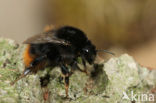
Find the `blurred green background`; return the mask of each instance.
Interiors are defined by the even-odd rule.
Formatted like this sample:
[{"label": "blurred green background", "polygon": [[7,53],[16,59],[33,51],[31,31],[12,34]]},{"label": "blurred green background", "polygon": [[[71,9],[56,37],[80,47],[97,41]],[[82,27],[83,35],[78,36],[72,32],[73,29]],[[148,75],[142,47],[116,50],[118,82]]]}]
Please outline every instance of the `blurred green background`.
[{"label": "blurred green background", "polygon": [[[126,52],[135,57],[136,60],[142,65],[151,67],[156,68],[156,12],[156,0],[44,0],[46,1],[40,0],[28,0],[22,1],[18,0],[10,1],[0,0],[0,32],[0,36],[12,38],[19,42],[21,42],[27,38],[35,34],[42,32],[46,25],[53,25],[57,27],[65,25],[69,25],[77,27],[83,30],[92,41],[96,45],[98,49],[107,49],[117,54],[117,56],[121,54]],[[106,58],[107,54],[100,53],[99,56]]]}]

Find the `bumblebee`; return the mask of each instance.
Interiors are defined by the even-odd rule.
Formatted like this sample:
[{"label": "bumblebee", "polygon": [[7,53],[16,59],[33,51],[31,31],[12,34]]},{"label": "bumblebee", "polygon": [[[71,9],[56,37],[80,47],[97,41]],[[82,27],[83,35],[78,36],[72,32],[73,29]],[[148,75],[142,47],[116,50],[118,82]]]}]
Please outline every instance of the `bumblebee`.
[{"label": "bumblebee", "polygon": [[88,62],[90,64],[94,64],[95,58],[97,54],[97,52],[96,48],[87,37],[85,33],[79,29],[69,26],[63,26],[63,27],[56,29],[49,30],[49,31],[38,34],[30,38],[28,38],[25,42],[24,40],[24,44],[27,44],[27,46],[24,52],[23,58],[24,60],[25,69],[22,75],[13,82],[11,83],[13,84],[21,78],[22,78],[31,73],[36,73],[40,70],[44,70],[46,67],[50,67],[53,68],[57,66],[58,67],[60,67],[61,71],[62,72],[65,85],[66,97],[68,96],[69,78],[72,73],[72,71],[69,71],[68,65],[69,66],[71,66],[71,69],[75,69],[75,68],[83,72],[86,72],[86,68],[84,71],[79,68],[77,60],[79,56],[80,57],[82,58],[82,62],[85,68],[86,66],[86,62]]}]

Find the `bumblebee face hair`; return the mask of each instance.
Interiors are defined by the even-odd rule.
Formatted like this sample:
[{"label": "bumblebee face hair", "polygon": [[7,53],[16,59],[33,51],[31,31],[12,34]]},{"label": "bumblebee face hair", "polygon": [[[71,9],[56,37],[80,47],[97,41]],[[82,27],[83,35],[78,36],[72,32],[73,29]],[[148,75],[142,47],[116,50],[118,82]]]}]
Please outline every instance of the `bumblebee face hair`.
[{"label": "bumblebee face hair", "polygon": [[88,43],[89,44],[85,46],[82,50],[82,57],[83,59],[84,57],[85,61],[86,59],[89,64],[93,64],[94,61],[97,53],[96,52],[95,46],[91,44],[90,40]]}]

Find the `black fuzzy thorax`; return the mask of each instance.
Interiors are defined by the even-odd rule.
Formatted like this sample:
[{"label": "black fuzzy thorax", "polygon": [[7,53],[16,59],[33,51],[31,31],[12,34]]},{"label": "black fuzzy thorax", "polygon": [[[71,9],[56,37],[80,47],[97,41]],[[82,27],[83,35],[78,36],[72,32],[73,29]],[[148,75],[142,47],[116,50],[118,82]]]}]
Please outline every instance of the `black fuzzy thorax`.
[{"label": "black fuzzy thorax", "polygon": [[[96,47],[94,46],[90,40],[89,41],[85,33],[79,29],[69,26],[65,26],[61,28],[60,28],[55,31],[56,33],[56,35],[55,36],[60,39],[62,39],[69,42],[73,48],[74,47],[75,47],[75,51],[77,56],[81,56],[82,57],[86,60],[91,63],[95,60],[95,57],[97,53],[96,51]],[[86,50],[90,51],[86,54],[85,50]]]},{"label": "black fuzzy thorax", "polygon": [[85,33],[78,29],[73,27],[67,26],[66,26],[61,28],[56,31],[56,35],[58,38],[63,39],[70,42],[73,46],[77,47],[77,49],[79,49],[83,48],[84,44],[85,46],[88,41],[88,38],[87,38]]}]

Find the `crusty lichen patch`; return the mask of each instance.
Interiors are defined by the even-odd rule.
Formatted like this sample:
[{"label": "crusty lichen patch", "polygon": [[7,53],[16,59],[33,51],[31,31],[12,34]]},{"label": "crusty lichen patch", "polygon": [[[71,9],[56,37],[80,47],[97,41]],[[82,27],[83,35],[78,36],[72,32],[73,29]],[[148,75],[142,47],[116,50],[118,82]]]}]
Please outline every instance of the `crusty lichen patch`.
[{"label": "crusty lichen patch", "polygon": [[[94,69],[92,65],[87,68],[92,72],[88,75],[77,71],[71,76],[70,80],[69,95],[69,99],[65,99],[65,91],[63,81],[59,82],[60,72],[60,68],[54,68],[50,73],[51,77],[50,82],[46,88],[41,88],[40,83],[39,77],[45,75],[47,68],[45,71],[41,71],[35,75],[30,75],[20,80],[13,86],[10,85],[10,82],[14,80],[20,75],[24,69],[22,57],[22,53],[25,46],[16,44],[13,40],[5,39],[0,38],[0,103],[43,103],[45,102],[44,97],[44,90],[48,90],[48,98],[45,103],[101,103],[131,103],[131,101],[122,100],[123,92],[127,92],[129,96],[131,91],[134,91],[134,93],[145,93],[149,92],[151,88],[153,88],[156,84],[156,71],[151,71],[137,64],[133,58],[126,54],[123,55],[117,58],[112,58],[106,62],[102,62],[101,65],[96,65]],[[96,71],[95,74],[92,70]]]},{"label": "crusty lichen patch", "polygon": [[13,74],[14,76],[14,71],[9,70],[11,69],[6,69],[0,68],[0,102],[3,103],[10,103],[11,100],[12,102],[13,103],[17,103],[18,99],[18,94],[16,89],[12,86],[10,86],[10,82],[12,79]]}]

